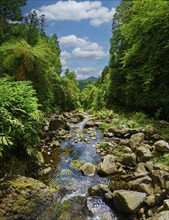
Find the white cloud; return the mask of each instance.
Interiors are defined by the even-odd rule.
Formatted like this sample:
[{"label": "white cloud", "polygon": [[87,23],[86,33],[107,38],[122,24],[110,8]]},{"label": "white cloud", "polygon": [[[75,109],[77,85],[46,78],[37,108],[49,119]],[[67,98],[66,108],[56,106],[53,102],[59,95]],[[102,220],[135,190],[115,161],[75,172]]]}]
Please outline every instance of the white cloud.
[{"label": "white cloud", "polygon": [[66,51],[62,51],[61,54],[61,58],[67,58],[71,57],[71,54],[70,53]]},{"label": "white cloud", "polygon": [[76,67],[78,68],[74,68],[76,69],[74,70],[77,76],[78,81],[79,80],[87,78],[96,75],[94,76],[98,76],[99,71],[96,71],[98,70],[94,67]]},{"label": "white cloud", "polygon": [[36,12],[40,15],[44,14],[45,15],[47,19],[55,21],[58,20],[62,21],[65,20],[79,21],[83,19],[88,19],[90,20],[90,24],[94,26],[99,26],[104,23],[111,22],[112,19],[115,12],[115,7],[110,10],[107,8],[102,6],[102,2],[100,1],[86,1],[80,2],[73,0],[69,0],[67,1],[59,1],[54,4],[49,5],[47,6],[43,6]]},{"label": "white cloud", "polygon": [[78,73],[89,73],[97,70],[96,69],[95,67],[77,67],[76,69],[75,67],[75,72]]},{"label": "white cloud", "polygon": [[76,48],[72,51],[72,55],[75,57],[80,58],[86,58],[97,59],[101,59],[107,56],[107,53],[103,52],[105,51],[99,50],[90,50],[92,51],[88,50],[84,50],[80,48]]},{"label": "white cloud", "polygon": [[107,51],[104,51],[103,47],[99,46],[97,43],[93,42],[90,41],[84,38],[78,38],[77,36],[73,35],[68,35],[70,36],[66,36],[59,38],[60,45],[62,45],[66,47],[75,47],[72,52],[72,56],[76,57],[77,58],[88,58],[97,59],[101,59],[109,55]]}]

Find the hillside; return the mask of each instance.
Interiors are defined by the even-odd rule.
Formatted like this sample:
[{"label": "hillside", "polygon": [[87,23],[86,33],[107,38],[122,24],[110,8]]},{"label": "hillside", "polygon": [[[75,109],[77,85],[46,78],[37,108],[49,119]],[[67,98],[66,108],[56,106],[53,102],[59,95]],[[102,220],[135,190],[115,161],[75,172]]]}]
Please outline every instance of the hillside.
[{"label": "hillside", "polygon": [[82,80],[78,80],[79,85],[78,86],[81,91],[84,87],[85,87],[86,83],[90,81],[91,82],[96,82],[97,78],[92,76],[93,77],[89,77],[87,78]]}]

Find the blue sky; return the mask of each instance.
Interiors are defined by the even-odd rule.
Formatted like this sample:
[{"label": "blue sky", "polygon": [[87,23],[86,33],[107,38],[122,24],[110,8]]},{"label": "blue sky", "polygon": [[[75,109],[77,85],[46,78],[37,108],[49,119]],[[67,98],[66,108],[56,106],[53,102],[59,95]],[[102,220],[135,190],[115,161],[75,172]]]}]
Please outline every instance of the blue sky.
[{"label": "blue sky", "polygon": [[110,46],[109,41],[112,35],[111,30],[112,19],[115,12],[116,7],[120,4],[120,0],[93,0],[91,1],[81,0],[27,0],[27,4],[23,8],[23,12],[24,14],[36,9],[38,15],[45,14],[47,27],[46,30],[47,35],[57,34],[60,43],[61,53],[61,59],[63,72],[67,66],[71,71],[75,71],[78,79],[83,79],[92,76],[98,77],[103,69],[108,63],[109,57],[109,50]]}]

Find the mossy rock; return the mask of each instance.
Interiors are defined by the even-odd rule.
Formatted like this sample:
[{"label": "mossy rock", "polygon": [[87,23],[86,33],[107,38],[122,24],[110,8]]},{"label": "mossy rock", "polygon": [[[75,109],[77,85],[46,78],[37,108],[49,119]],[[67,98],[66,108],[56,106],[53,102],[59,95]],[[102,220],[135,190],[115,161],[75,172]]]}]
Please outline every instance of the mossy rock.
[{"label": "mossy rock", "polygon": [[17,219],[37,219],[37,217],[41,214],[42,210],[42,208],[44,209],[54,202],[54,192],[55,194],[57,190],[51,189],[41,182],[32,178],[28,178],[21,176],[17,176],[14,178],[9,180],[1,185],[1,189],[0,198],[1,199],[0,210],[3,210],[3,212],[0,212],[0,219],[10,220]]},{"label": "mossy rock", "polygon": [[70,163],[70,167],[75,170],[79,170],[80,166],[85,162],[82,160],[72,160]]},{"label": "mossy rock", "polygon": [[127,190],[129,188],[127,182],[123,180],[122,180],[119,178],[114,178],[116,179],[111,179],[109,183],[109,187],[111,191],[125,189]]}]

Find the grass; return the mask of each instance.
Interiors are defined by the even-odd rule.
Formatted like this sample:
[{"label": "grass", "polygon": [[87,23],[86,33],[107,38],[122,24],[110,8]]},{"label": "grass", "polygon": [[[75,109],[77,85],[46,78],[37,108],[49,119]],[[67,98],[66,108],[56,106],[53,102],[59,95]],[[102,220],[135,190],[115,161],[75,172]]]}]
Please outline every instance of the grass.
[{"label": "grass", "polygon": [[158,163],[168,166],[169,166],[169,154],[163,154],[165,155],[161,155],[155,158],[154,159],[155,162]]},{"label": "grass", "polygon": [[[116,126],[125,124],[126,125],[130,128],[132,128],[147,127],[145,126],[149,124],[153,125],[157,124],[155,120],[153,119],[149,119],[144,113],[140,112],[136,112],[128,114],[121,113],[119,114],[116,113],[111,110],[104,109],[102,110],[97,112],[93,112],[97,119],[101,119],[103,120],[107,118],[112,119],[117,119],[109,123],[104,122],[100,125],[100,129],[103,131],[104,131],[111,127],[115,127]],[[169,137],[169,127],[168,129],[168,139]]]}]

